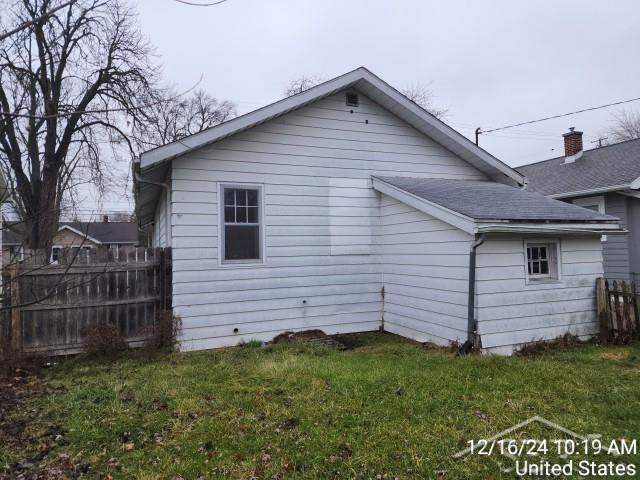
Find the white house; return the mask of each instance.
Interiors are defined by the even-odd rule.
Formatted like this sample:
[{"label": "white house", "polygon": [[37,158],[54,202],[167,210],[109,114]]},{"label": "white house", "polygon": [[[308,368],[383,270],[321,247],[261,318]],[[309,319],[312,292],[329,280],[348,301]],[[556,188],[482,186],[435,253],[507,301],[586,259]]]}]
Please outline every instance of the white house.
[{"label": "white house", "polygon": [[509,353],[519,344],[558,337],[568,331],[583,338],[596,333],[595,278],[602,274],[601,235],[622,232],[616,218],[526,191],[524,177],[418,106],[363,67],[313,88],[174,143],[143,153],[137,166],[136,183],[137,215],[143,225],[152,229],[154,245],[173,247],[173,310],[182,320],[181,347],[186,350],[227,346],[254,339],[269,340],[286,330],[320,329],[330,334],[382,329],[418,340],[445,344],[472,340],[486,351]]}]

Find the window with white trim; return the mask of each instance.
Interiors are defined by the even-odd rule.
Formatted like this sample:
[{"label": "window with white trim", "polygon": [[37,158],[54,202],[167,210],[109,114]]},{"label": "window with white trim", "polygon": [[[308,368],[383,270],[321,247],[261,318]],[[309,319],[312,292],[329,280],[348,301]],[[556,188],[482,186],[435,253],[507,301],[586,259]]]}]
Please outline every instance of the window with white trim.
[{"label": "window with white trim", "polygon": [[261,188],[256,186],[240,185],[223,185],[221,189],[222,219],[221,246],[223,263],[258,263],[262,261],[264,248],[262,244],[261,211]]},{"label": "window with white trim", "polygon": [[531,242],[525,242],[526,259],[526,263],[525,267],[527,279],[530,282],[551,281],[560,279],[559,256],[559,245],[558,241],[546,242],[529,241]]}]

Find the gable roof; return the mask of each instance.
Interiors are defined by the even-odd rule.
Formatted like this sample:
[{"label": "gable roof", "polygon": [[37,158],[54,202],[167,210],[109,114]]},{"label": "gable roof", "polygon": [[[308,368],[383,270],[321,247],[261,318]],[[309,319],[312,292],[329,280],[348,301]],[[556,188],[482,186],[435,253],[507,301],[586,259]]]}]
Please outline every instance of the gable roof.
[{"label": "gable roof", "polygon": [[[103,244],[115,243],[122,244],[134,244],[138,243],[138,228],[136,222],[61,222],[59,226],[58,231],[67,229],[81,236],[86,236],[90,240],[96,243]],[[17,223],[7,225],[2,232],[2,239],[3,245],[21,245],[24,241],[25,231],[23,222],[15,222]]]},{"label": "gable roof", "polygon": [[630,189],[640,189],[640,139],[636,139],[593,149],[584,151],[581,157],[571,163],[565,164],[563,156],[523,166],[516,168],[528,179],[528,189],[557,198],[561,198]]},{"label": "gable roof", "polygon": [[599,231],[603,229],[620,230],[617,218],[543,196],[539,194],[496,182],[425,178],[401,177],[383,177],[373,176],[373,188],[470,233],[482,231],[514,231],[526,224],[525,230]]},{"label": "gable roof", "polygon": [[305,106],[316,101],[348,88],[356,89],[395,115],[492,178],[502,178],[507,177],[522,185],[524,180],[522,175],[487,152],[422,108],[365,68],[361,67],[299,93],[180,140],[145,152],[140,157],[140,167],[144,169],[172,159],[187,152],[210,144]]}]

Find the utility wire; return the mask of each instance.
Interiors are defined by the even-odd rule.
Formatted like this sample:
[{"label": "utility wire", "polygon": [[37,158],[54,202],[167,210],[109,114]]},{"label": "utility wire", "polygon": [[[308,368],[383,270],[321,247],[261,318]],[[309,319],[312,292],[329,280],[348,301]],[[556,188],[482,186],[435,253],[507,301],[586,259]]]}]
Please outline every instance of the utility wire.
[{"label": "utility wire", "polygon": [[186,5],[203,7],[214,6],[225,2],[228,0],[219,0],[214,2],[204,3],[193,2],[185,0],[175,0],[175,1]]},{"label": "utility wire", "polygon": [[522,122],[514,124],[496,128],[486,130],[482,130],[478,132],[483,134],[530,124],[537,123],[548,120],[553,119],[560,118],[576,114],[600,109],[623,104],[632,102],[640,100],[640,97],[639,97],[598,106],[583,109],[567,113],[556,115],[534,120]]}]

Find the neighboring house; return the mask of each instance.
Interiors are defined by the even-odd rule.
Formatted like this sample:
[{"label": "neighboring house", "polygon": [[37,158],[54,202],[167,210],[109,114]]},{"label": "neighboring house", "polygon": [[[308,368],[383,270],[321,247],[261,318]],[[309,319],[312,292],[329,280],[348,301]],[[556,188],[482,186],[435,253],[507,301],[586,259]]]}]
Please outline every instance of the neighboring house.
[{"label": "neighboring house", "polygon": [[[110,222],[106,216],[102,222],[61,222],[52,242],[51,255],[51,261],[56,262],[64,248],[81,248],[86,250],[100,246],[108,247],[114,250],[116,256],[119,247],[131,245],[132,246],[138,245],[138,228],[136,222]],[[24,258],[25,232],[22,222],[7,224],[3,231],[3,248],[4,264],[10,263],[11,259],[18,260]]]},{"label": "neighboring house", "polygon": [[568,332],[584,337],[596,334],[595,279],[603,274],[600,235],[621,232],[616,218],[522,190],[525,177],[481,149],[362,67],[308,90],[186,138],[142,154],[136,169],[136,210],[142,226],[151,230],[154,246],[172,246],[173,312],[182,319],[181,348],[187,350],[227,346],[254,339],[266,341],[287,330],[321,329],[329,334],[382,329],[417,340],[444,344],[473,340],[489,352],[510,353],[517,344],[558,337]]},{"label": "neighboring house", "polygon": [[564,156],[516,168],[527,177],[529,190],[600,212],[610,214],[619,218],[623,227],[629,230],[628,236],[602,236],[605,277],[613,279],[640,280],[640,139],[633,140],[584,151],[582,147],[582,132],[572,130],[564,135],[565,149]]}]

